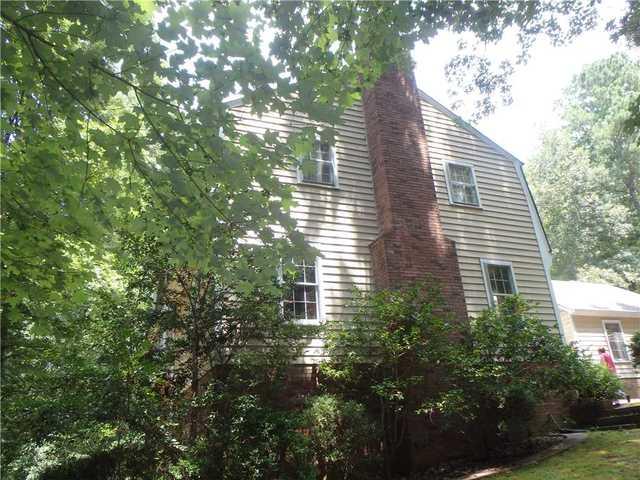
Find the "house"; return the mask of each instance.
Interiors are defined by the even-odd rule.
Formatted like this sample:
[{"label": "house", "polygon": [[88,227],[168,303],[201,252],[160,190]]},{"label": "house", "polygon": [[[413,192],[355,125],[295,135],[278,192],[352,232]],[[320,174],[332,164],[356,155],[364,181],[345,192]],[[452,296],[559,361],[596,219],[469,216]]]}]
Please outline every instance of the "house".
[{"label": "house", "polygon": [[598,349],[604,347],[612,356],[616,366],[617,373],[625,384],[626,393],[635,398],[640,398],[640,368],[634,368],[628,346],[634,333],[640,331],[640,294],[609,285],[574,281],[553,281],[553,286],[560,311],[561,324],[566,343],[572,343],[591,356],[594,362],[599,362]]},{"label": "house", "polygon": [[[285,306],[302,322],[340,321],[350,316],[349,304],[353,288],[391,287],[430,275],[440,280],[445,298],[460,319],[466,319],[499,302],[505,296],[516,292],[535,304],[542,321],[557,330],[558,318],[549,275],[551,251],[530,191],[523,174],[522,163],[432,98],[417,89],[412,75],[391,69],[364,95],[362,101],[349,108],[336,128],[337,134],[334,146],[318,141],[309,160],[316,165],[316,169],[293,167],[275,172],[281,181],[295,186],[293,214],[300,232],[322,253],[315,261],[300,263],[297,287],[285,301]],[[239,101],[229,105],[237,117],[238,129],[259,134],[269,130],[284,136],[312,123],[299,113],[252,115],[249,108]],[[323,359],[322,343],[318,340],[309,344],[303,363],[313,364]]]}]

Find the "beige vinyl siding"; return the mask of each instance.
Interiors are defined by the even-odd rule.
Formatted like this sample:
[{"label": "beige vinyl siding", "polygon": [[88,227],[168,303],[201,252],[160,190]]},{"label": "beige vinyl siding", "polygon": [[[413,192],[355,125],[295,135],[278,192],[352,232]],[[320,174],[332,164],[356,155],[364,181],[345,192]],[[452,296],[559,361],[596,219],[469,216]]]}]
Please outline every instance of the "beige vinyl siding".
[{"label": "beige vinyl siding", "polygon": [[572,316],[570,313],[564,310],[560,309],[560,318],[562,325],[563,330],[565,337],[565,342],[568,344],[578,341],[577,335]]},{"label": "beige vinyl siding", "polygon": [[[439,108],[423,99],[421,106],[427,137],[428,149],[434,177],[438,202],[445,234],[456,243],[466,303],[470,314],[476,315],[489,305],[480,262],[481,259],[493,259],[511,262],[519,293],[536,305],[536,309],[547,326],[558,328],[542,259],[526,197],[513,161],[457,122]],[[472,165],[475,173],[481,208],[450,204],[443,164],[448,161],[461,162]]]},{"label": "beige vinyl siding", "polygon": [[[346,112],[343,118],[343,124],[336,127],[337,133],[335,151],[337,168],[338,188],[299,183],[295,166],[274,172],[282,182],[296,185],[294,196],[296,203],[291,212],[299,231],[304,234],[307,241],[321,252],[320,280],[321,298],[323,302],[321,309],[323,321],[339,321],[349,317],[353,312],[348,306],[354,285],[361,289],[370,289],[372,283],[369,244],[376,238],[378,231],[373,183],[366,139],[366,132],[361,106],[357,105]],[[265,114],[260,118],[251,115],[248,108],[236,106],[237,126],[242,131],[261,134],[268,130],[278,132],[284,137],[300,128],[310,124],[301,114],[278,115],[274,113]],[[311,339],[303,359],[304,363],[315,363],[324,355],[321,339]]]},{"label": "beige vinyl siding", "polygon": [[[601,316],[573,316],[573,321],[579,349],[583,350],[590,355],[593,361],[599,363],[599,359],[598,348],[603,347],[608,348],[607,342],[603,326],[603,320],[613,320],[621,323],[626,345],[628,346],[634,333],[640,330],[640,318],[617,318],[613,315]],[[633,378],[640,377],[640,369],[634,369],[631,362],[616,362],[616,367],[618,375],[623,378]]]},{"label": "beige vinyl siding", "polygon": [[[557,327],[541,255],[527,201],[513,162],[489,144],[456,123],[445,113],[423,100],[422,107],[441,217],[446,235],[456,242],[466,302],[471,315],[478,314],[488,303],[480,262],[482,258],[511,261],[519,292],[534,303],[546,324]],[[369,245],[377,237],[378,229],[372,176],[366,140],[366,130],[361,106],[357,105],[345,113],[342,125],[336,127],[337,133],[335,150],[339,188],[298,183],[295,166],[274,172],[282,182],[296,185],[292,215],[297,220],[299,231],[323,254],[320,273],[324,321],[347,319],[352,313],[348,307],[353,286],[368,290],[372,285]],[[473,164],[482,208],[450,205],[443,169],[444,162],[457,160]],[[269,113],[257,118],[244,107],[235,107],[239,130],[260,134],[270,129],[285,136],[310,123],[303,116],[298,114],[280,115]],[[310,344],[305,361],[317,361],[322,354],[321,343],[317,338]]]}]

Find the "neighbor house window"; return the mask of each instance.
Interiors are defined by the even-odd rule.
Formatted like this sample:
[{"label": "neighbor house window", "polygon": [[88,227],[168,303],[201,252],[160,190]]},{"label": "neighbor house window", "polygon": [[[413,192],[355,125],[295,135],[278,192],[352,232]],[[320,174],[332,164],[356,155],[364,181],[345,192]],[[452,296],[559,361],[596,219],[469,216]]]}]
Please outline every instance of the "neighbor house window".
[{"label": "neighbor house window", "polygon": [[475,206],[480,206],[480,202],[474,170],[472,166],[466,164],[449,162],[445,164],[445,175],[447,183],[450,203]]},{"label": "neighbor house window", "polygon": [[285,282],[289,283],[289,289],[285,292],[283,303],[285,313],[291,318],[311,323],[319,321],[320,316],[320,307],[319,274],[317,266],[317,262],[311,263],[302,260],[291,265],[286,270],[284,277]]},{"label": "neighbor house window", "polygon": [[299,180],[303,182],[325,185],[337,186],[337,180],[335,160],[335,151],[328,142],[317,140],[311,153],[300,161],[298,168],[298,172]]},{"label": "neighbor house window", "polygon": [[603,321],[604,330],[612,357],[613,357],[614,361],[620,361],[622,362],[629,361],[629,354],[624,340],[624,336],[621,325],[619,321]]},{"label": "neighbor house window", "polygon": [[481,263],[485,284],[490,305],[495,307],[501,303],[505,297],[517,293],[517,289],[511,263],[507,262],[491,260],[482,260]]}]

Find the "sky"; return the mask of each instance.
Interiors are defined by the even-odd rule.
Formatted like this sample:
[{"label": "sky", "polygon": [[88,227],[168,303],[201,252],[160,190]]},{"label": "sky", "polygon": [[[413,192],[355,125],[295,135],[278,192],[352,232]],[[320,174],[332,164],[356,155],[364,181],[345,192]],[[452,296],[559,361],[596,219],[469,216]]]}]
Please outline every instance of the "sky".
[{"label": "sky", "polygon": [[[613,43],[604,28],[606,21],[602,21],[599,28],[577,38],[573,43],[560,47],[554,47],[542,40],[531,49],[529,62],[523,66],[516,66],[516,71],[512,78],[512,91],[513,103],[508,106],[498,106],[495,113],[473,124],[483,133],[524,162],[535,153],[542,131],[561,125],[557,103],[569,82],[584,66],[618,52],[625,52],[635,58],[640,58],[640,51],[630,48],[623,42]],[[455,100],[450,94],[447,80],[444,73],[445,64],[457,53],[458,36],[449,32],[440,33],[429,45],[419,44],[412,53],[416,64],[415,73],[418,87],[448,108],[452,107]],[[499,44],[486,46],[486,53],[492,60],[498,60],[515,51],[513,40],[508,38]],[[625,6],[624,0],[606,0],[600,14],[605,20],[619,15]],[[455,112],[469,121],[472,105],[465,105]]]}]

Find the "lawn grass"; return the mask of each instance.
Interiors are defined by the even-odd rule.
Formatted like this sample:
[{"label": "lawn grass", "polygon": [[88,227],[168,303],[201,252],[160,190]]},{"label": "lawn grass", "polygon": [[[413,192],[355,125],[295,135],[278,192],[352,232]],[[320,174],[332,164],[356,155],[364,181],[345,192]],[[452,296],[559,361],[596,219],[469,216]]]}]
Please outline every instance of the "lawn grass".
[{"label": "lawn grass", "polygon": [[594,479],[603,480],[640,480],[640,429],[631,430],[592,432],[584,442],[573,448],[534,465],[527,466],[509,473],[497,475],[490,478],[497,480],[590,480]]}]

